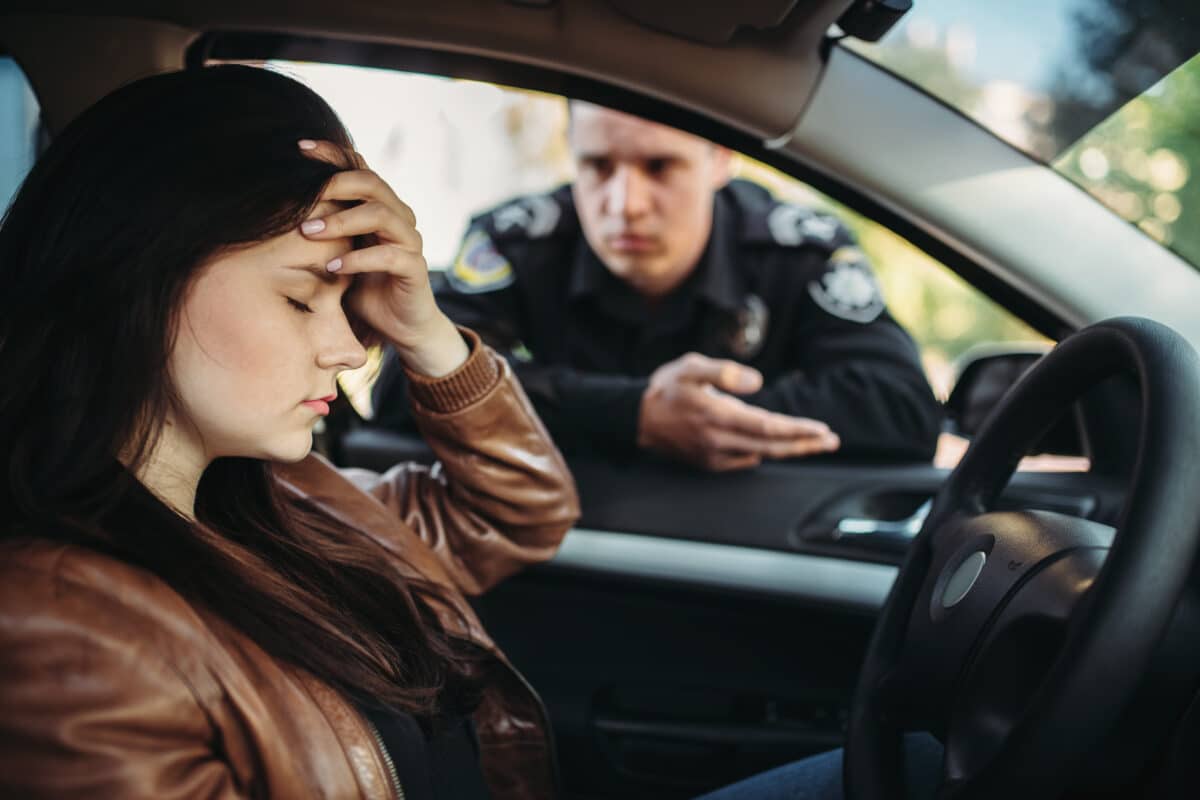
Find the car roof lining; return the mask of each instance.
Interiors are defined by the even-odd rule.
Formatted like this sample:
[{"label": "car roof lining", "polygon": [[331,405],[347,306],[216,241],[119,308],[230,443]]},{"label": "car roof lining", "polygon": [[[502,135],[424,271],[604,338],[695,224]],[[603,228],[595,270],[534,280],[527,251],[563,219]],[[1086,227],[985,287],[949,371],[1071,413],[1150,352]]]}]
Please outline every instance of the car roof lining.
[{"label": "car roof lining", "polygon": [[[647,27],[686,39],[713,44],[727,43],[742,29],[766,29],[779,26],[798,4],[800,0],[741,0],[737,3],[697,3],[693,0],[658,0],[652,3],[645,0],[608,0],[610,5],[633,20]],[[813,0],[803,0],[802,6],[814,6]]]},{"label": "car roof lining", "polygon": [[[825,34],[854,0],[805,0],[799,3],[753,1],[731,18],[759,24],[775,13],[779,21],[764,28],[742,23],[719,45],[683,38],[637,21],[608,0],[564,0],[536,7],[497,0],[441,0],[437,3],[362,0],[344,5],[316,0],[293,0],[285,5],[261,0],[185,0],[168,4],[131,0],[13,1],[0,33],[5,45],[23,65],[39,60],[37,89],[52,130],[123,81],[182,65],[162,56],[177,50],[181,39],[212,31],[255,31],[416,47],[504,60],[605,83],[660,101],[670,102],[766,141],[791,131],[820,79]],[[53,70],[38,51],[50,40],[59,68]],[[669,0],[648,4],[660,12],[681,5]],[[137,37],[141,48],[106,46],[107,42],[128,42]],[[106,70],[88,69],[93,63],[106,63]]]}]

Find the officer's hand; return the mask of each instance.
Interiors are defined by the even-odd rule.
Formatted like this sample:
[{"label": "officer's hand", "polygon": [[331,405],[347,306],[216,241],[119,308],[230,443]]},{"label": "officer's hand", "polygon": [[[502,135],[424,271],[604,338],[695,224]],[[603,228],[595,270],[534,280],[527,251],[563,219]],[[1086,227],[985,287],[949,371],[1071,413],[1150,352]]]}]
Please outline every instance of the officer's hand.
[{"label": "officer's hand", "polygon": [[660,367],[653,374],[641,400],[638,436],[638,446],[663,453],[712,471],[726,471],[754,467],[763,460],[796,457],[834,451],[840,444],[838,437],[823,422],[771,412],[747,404],[731,395],[753,393],[762,386],[762,376],[758,371],[732,361],[712,359],[693,352]]},{"label": "officer's hand", "polygon": [[301,150],[310,156],[344,167],[327,183],[320,200],[357,204],[321,218],[310,218],[300,227],[304,235],[313,240],[352,239],[360,244],[331,262],[327,268],[340,275],[355,275],[354,284],[345,297],[347,310],[367,329],[358,331],[364,338],[391,341],[404,364],[416,372],[439,377],[455,370],[470,355],[465,340],[435,302],[414,214],[379,175],[367,168],[360,154],[348,152],[330,141],[300,143]]}]

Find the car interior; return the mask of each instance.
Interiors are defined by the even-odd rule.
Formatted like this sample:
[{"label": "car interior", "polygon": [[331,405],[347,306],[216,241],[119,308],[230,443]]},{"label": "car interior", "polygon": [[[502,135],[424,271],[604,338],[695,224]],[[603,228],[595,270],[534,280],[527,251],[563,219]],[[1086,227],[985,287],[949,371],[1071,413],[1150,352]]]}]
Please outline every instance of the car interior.
[{"label": "car interior", "polygon": [[[946,744],[943,798],[1194,796],[1200,779],[1192,754],[1200,743],[1200,577],[1195,574],[1200,512],[1193,490],[1200,485],[1200,268],[1116,213],[1050,165],[864,53],[919,14],[922,0],[746,0],[737,4],[618,0],[362,0],[352,3],[186,0],[179,2],[13,0],[0,13],[0,55],[17,64],[37,102],[35,149],[100,95],[138,76],[223,62],[326,64],[434,75],[595,102],[699,134],[806,186],[906,241],[1038,336],[1039,342],[979,348],[958,361],[944,399],[947,434],[971,445],[961,460],[918,463],[824,457],[769,463],[743,473],[711,474],[663,460],[570,454],[584,514],[553,561],[529,569],[472,601],[488,630],[543,698],[553,723],[563,798],[686,798],[814,753],[847,745],[848,797],[877,799],[903,797],[896,749],[903,730],[929,730]],[[328,420],[319,446],[336,464],[382,470],[399,461],[432,458],[421,439],[378,429],[346,400]],[[1191,45],[1179,62],[1200,51],[1200,17],[1181,9]],[[1069,469],[1041,470],[1023,458],[1040,454],[1069,459]]]}]

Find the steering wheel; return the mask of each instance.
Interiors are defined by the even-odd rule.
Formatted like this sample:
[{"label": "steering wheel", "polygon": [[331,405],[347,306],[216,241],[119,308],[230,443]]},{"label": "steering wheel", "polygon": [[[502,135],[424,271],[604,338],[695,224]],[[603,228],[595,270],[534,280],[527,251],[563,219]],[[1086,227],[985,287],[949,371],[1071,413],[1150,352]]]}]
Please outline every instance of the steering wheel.
[{"label": "steering wheel", "polygon": [[[1186,340],[1163,325],[1141,318],[1117,318],[1092,325],[1069,337],[1032,367],[1001,401],[941,490],[892,587],[870,642],[850,712],[843,777],[849,800],[894,800],[905,797],[901,738],[904,731],[936,731],[946,747],[939,800],[1054,797],[1068,788],[1088,753],[1111,731],[1141,683],[1193,569],[1200,531],[1200,358]],[[1046,511],[989,511],[1023,455],[1084,392],[1117,373],[1132,373],[1139,382],[1142,401],[1138,454],[1118,528]]]}]

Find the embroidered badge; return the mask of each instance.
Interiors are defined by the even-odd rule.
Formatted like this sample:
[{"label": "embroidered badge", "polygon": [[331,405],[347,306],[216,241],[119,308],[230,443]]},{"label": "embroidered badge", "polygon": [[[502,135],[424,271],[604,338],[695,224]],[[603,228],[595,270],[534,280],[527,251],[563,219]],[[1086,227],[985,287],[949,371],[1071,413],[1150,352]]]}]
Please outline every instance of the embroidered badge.
[{"label": "embroidered badge", "polygon": [[728,339],[728,346],[731,353],[739,359],[749,359],[759,354],[765,342],[770,318],[769,310],[764,301],[757,295],[749,294],[743,300],[741,308],[738,310],[736,327]]},{"label": "embroidered badge", "polygon": [[497,233],[505,233],[515,228],[523,231],[531,238],[542,238],[551,234],[555,229],[561,215],[561,208],[555,200],[546,195],[536,195],[517,200],[495,211],[492,216],[492,223]]},{"label": "embroidered badge", "polygon": [[810,282],[808,288],[809,294],[817,305],[831,315],[854,322],[869,323],[878,317],[884,308],[884,302],[877,282],[861,250],[852,246],[844,246],[835,251],[827,262],[825,271],[819,279]]},{"label": "embroidered badge", "polygon": [[512,284],[515,278],[513,268],[507,259],[500,253],[491,239],[483,230],[475,229],[466,236],[453,266],[447,273],[447,281],[457,291],[468,294],[476,294],[500,290]]}]

